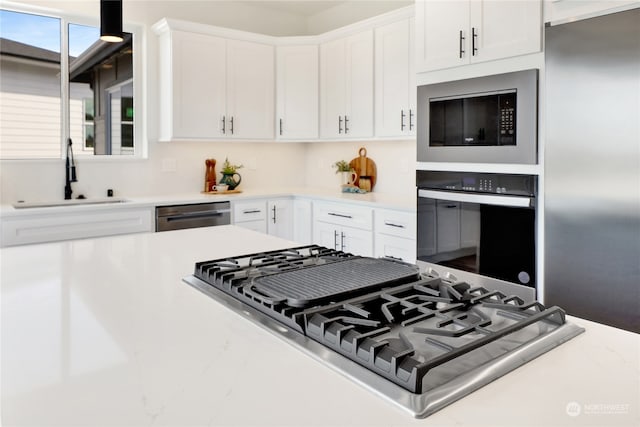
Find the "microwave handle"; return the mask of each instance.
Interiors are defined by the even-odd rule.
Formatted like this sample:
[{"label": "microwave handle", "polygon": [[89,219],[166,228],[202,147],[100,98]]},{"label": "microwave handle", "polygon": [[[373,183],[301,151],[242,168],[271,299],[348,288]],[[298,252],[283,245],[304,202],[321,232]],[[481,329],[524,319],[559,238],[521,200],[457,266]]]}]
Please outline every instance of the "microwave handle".
[{"label": "microwave handle", "polygon": [[473,203],[492,205],[514,207],[521,207],[526,208],[534,206],[534,199],[529,197],[513,196],[499,195],[477,194],[450,192],[432,190],[418,189],[418,197],[423,198]]}]

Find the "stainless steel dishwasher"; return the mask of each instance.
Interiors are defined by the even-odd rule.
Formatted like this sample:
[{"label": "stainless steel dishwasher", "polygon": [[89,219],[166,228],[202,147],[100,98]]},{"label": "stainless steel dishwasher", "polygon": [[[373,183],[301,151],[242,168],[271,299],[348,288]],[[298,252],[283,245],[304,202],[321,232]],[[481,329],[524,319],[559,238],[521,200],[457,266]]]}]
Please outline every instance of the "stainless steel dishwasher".
[{"label": "stainless steel dishwasher", "polygon": [[166,231],[182,229],[202,227],[224,225],[230,224],[230,202],[213,202],[207,203],[182,205],[160,206],[156,207],[156,231]]}]

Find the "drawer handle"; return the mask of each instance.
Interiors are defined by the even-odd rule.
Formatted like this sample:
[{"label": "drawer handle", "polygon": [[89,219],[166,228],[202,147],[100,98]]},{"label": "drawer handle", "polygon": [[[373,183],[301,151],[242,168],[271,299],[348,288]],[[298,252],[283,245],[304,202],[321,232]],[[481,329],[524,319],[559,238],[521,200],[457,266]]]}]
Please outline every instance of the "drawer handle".
[{"label": "drawer handle", "polygon": [[403,225],[396,224],[388,222],[385,221],[384,224],[391,227],[401,228],[405,228],[405,226]]},{"label": "drawer handle", "polygon": [[330,212],[329,211],[328,215],[333,216],[344,218],[350,219],[354,218],[350,215],[341,214]]},{"label": "drawer handle", "polygon": [[254,209],[256,210],[244,210],[243,212],[244,214],[259,213],[262,211],[258,209]]}]

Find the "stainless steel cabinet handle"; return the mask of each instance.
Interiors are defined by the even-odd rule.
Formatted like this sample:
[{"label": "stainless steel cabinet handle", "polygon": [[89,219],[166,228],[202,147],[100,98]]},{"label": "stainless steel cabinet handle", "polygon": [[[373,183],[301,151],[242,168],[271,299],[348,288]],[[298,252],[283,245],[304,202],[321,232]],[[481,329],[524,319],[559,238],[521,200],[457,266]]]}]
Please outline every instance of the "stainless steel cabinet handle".
[{"label": "stainless steel cabinet handle", "polygon": [[456,208],[459,206],[457,205],[453,205],[449,204],[451,205],[445,205],[445,207],[449,209]]},{"label": "stainless steel cabinet handle", "polygon": [[334,249],[338,250],[338,245],[337,238],[338,234],[337,230],[334,230]]},{"label": "stainless steel cabinet handle", "polygon": [[406,113],[405,115],[404,110],[401,109],[401,131],[403,131],[405,127],[406,127],[404,123],[404,118],[406,117]]},{"label": "stainless steel cabinet handle", "polygon": [[341,214],[330,212],[329,211],[328,215],[333,216],[344,218],[352,219],[353,217],[349,215]]},{"label": "stainless steel cabinet handle", "polygon": [[234,132],[234,119],[233,115],[230,119],[230,132],[233,136]]},{"label": "stainless steel cabinet handle", "polygon": [[344,241],[345,235],[342,231],[341,233],[341,250],[345,251],[344,250],[345,248]]},{"label": "stainless steel cabinet handle", "polygon": [[281,117],[279,120],[279,134],[282,135],[283,133],[283,120]]},{"label": "stainless steel cabinet handle", "polygon": [[345,124],[344,129],[344,133],[347,134],[349,130],[348,125],[349,120],[347,116],[345,114],[344,120]]},{"label": "stainless steel cabinet handle", "polygon": [[413,122],[412,118],[413,119],[414,114],[412,109],[410,109],[409,112],[409,128],[410,132],[412,130],[414,126]]},{"label": "stainless steel cabinet handle", "polygon": [[222,134],[224,134],[226,133],[226,118],[224,115],[222,118],[222,130],[221,128]]},{"label": "stainless steel cabinet handle", "polygon": [[342,116],[337,117],[339,118],[339,134],[343,133],[342,132]]},{"label": "stainless steel cabinet handle", "polygon": [[272,219],[274,224],[276,223],[276,206],[273,206],[272,211],[273,211],[273,215]]},{"label": "stainless steel cabinet handle", "polygon": [[254,209],[256,210],[244,210],[243,213],[246,214],[255,213],[259,213],[262,211],[258,209]]},{"label": "stainless steel cabinet handle", "polygon": [[405,226],[388,222],[385,221],[384,224],[391,227],[401,228],[405,228]]},{"label": "stainless steel cabinet handle", "polygon": [[478,35],[476,31],[475,27],[472,27],[472,56],[475,56],[477,51],[476,43]]},{"label": "stainless steel cabinet handle", "polygon": [[462,58],[465,52],[463,48],[463,43],[465,39],[465,37],[463,37],[463,32],[464,31],[460,30],[459,35],[459,58]]}]

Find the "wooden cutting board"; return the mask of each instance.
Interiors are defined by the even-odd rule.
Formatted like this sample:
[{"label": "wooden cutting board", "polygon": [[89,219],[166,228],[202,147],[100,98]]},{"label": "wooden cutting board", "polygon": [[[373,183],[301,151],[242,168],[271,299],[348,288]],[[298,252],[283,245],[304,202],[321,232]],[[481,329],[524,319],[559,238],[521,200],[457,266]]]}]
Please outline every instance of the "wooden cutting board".
[{"label": "wooden cutting board", "polygon": [[362,147],[359,150],[359,156],[350,161],[349,166],[353,168],[358,176],[354,184],[362,188],[360,185],[360,177],[368,177],[370,184],[370,189],[367,191],[372,191],[374,187],[377,180],[377,171],[375,162],[366,156],[367,152],[366,148]]}]

